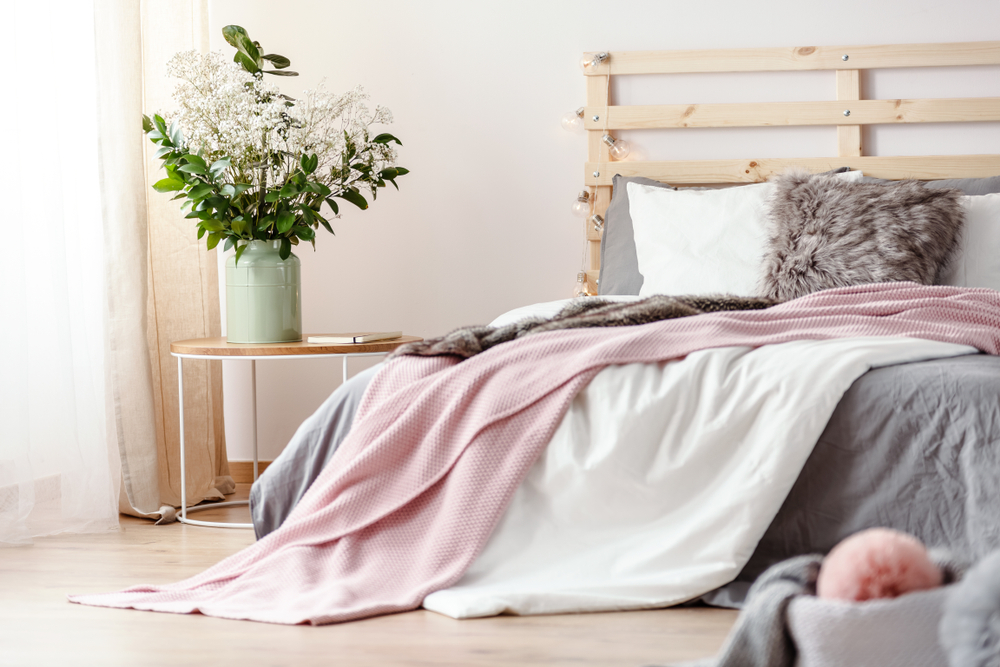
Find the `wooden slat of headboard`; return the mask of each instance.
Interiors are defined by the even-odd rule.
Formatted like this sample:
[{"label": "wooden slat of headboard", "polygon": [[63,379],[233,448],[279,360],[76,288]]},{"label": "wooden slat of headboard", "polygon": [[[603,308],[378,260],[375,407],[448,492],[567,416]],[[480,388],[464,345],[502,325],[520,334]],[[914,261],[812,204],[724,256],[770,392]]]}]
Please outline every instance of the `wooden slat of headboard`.
[{"label": "wooden slat of headboard", "polygon": [[[842,121],[837,130],[837,156],[859,156],[863,155],[861,126],[845,124],[849,117],[844,117],[842,112]],[[861,79],[859,70],[838,70],[836,74],[836,97],[839,102],[848,102],[852,104],[840,106],[853,106],[855,102],[861,99]]]},{"label": "wooden slat of headboard", "polygon": [[873,124],[1000,121],[1000,97],[979,98],[948,98],[918,99],[831,101],[752,103],[585,107],[585,128],[595,130],[606,128],[612,130],[668,128],[796,126],[817,125],[832,125],[839,126]]},{"label": "wooden slat of headboard", "polygon": [[751,183],[764,181],[771,176],[796,167],[803,168],[813,172],[820,172],[845,166],[861,170],[868,176],[895,180],[910,179],[929,180],[951,178],[986,177],[1000,174],[1000,155],[904,156],[872,156],[805,158],[764,158],[753,160],[734,160],[588,162],[585,166],[585,183],[590,186],[610,186],[616,173],[625,176],[642,176],[674,184]]},{"label": "wooden slat of headboard", "polygon": [[852,46],[811,46],[784,48],[757,48],[713,50],[610,52],[610,57],[586,74],[593,76],[640,74],[821,70],[845,70],[879,68],[991,65],[1000,64],[1000,41],[982,42]]}]

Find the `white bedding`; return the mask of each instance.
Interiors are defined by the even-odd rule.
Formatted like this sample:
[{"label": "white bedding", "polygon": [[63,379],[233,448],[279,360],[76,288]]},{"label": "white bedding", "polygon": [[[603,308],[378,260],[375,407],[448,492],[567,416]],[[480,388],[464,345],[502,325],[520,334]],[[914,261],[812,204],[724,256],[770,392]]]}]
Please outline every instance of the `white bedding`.
[{"label": "white bedding", "polygon": [[[872,367],[976,352],[971,347],[906,338],[857,338],[823,341],[800,341],[759,348],[722,348],[695,353],[682,360],[658,365],[636,364],[605,369],[576,397],[547,449],[527,475],[481,555],[456,585],[425,597],[424,607],[459,619],[505,613],[530,614],[651,608],[684,602],[726,583],[738,574],[778,510],[841,397],[854,380]],[[546,304],[553,313],[565,302]]]}]

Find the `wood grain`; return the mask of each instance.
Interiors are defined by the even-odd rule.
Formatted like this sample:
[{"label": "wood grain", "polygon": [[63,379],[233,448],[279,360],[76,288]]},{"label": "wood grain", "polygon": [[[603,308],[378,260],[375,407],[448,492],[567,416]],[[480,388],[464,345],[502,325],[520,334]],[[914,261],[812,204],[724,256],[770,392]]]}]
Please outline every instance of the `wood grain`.
[{"label": "wood grain", "polygon": [[[800,158],[771,158],[719,160],[681,161],[615,162],[612,169],[605,163],[585,163],[584,182],[590,186],[610,185],[614,172],[626,176],[642,176],[670,183],[687,185],[729,183],[748,183],[761,182],[790,168],[800,167],[816,173],[844,166],[863,170],[865,175],[894,180],[907,179],[928,180],[950,178],[985,177],[1000,174],[1000,155],[983,155],[929,156],[879,156]],[[594,171],[602,172],[600,177],[591,177]]]},{"label": "wood grain", "polygon": [[398,339],[366,343],[344,344],[317,344],[305,342],[308,336],[335,335],[335,334],[312,333],[303,335],[303,340],[298,342],[257,344],[240,344],[228,343],[224,337],[184,340],[171,343],[170,350],[172,354],[178,354],[239,357],[244,356],[275,356],[321,354],[341,354],[390,352],[405,343],[424,340],[419,337],[405,335]]},{"label": "wood grain", "polygon": [[[246,461],[242,460],[237,461],[229,460],[228,463],[231,476],[236,484],[251,484],[253,481],[253,460]],[[258,460],[258,474],[262,474],[273,461]]]},{"label": "wood grain", "polygon": [[[858,71],[838,72],[837,101],[704,104],[614,106],[599,109],[606,116],[610,130],[635,129],[721,127],[742,127],[891,124],[953,122],[980,122],[1000,120],[1000,98],[968,98],[859,100]],[[585,111],[585,128],[592,129],[604,124],[604,118],[598,123],[592,120],[597,108],[587,107]],[[851,112],[849,116],[844,115],[845,109]]]},{"label": "wood grain", "polygon": [[[509,616],[459,621],[424,610],[329,626],[286,626],[185,615],[87,607],[66,602],[66,594],[108,592],[141,583],[168,583],[192,576],[253,542],[253,531],[169,524],[162,526],[123,516],[121,532],[92,535],[63,535],[38,539],[33,546],[0,549],[0,664],[150,667],[188,665],[304,665],[492,667],[522,665],[527,667],[592,666],[631,667],[707,657],[717,651],[737,615],[731,610],[696,608],[610,613],[522,617]],[[198,519],[248,521],[246,507],[200,511]],[[246,499],[248,487],[241,485],[234,496]]]},{"label": "wood grain", "polygon": [[584,74],[591,76],[642,74],[821,70],[988,65],[1000,64],[1000,41],[852,46],[814,46],[702,50],[609,52],[609,59]]},{"label": "wood grain", "polygon": [[[837,129],[837,156],[863,156],[861,127],[847,122],[854,117],[856,121],[859,116],[854,113],[855,109],[861,109],[861,87],[859,70],[838,70],[836,74],[836,89],[837,101],[846,103],[839,106],[845,107],[852,112],[850,117],[842,117],[842,122]],[[890,122],[916,122],[901,120],[908,114],[898,113],[895,120]],[[901,108],[904,100],[897,100],[896,109]],[[911,110],[914,100],[908,100]],[[1000,113],[1000,103],[996,110]],[[928,102],[926,99],[919,102]]]}]

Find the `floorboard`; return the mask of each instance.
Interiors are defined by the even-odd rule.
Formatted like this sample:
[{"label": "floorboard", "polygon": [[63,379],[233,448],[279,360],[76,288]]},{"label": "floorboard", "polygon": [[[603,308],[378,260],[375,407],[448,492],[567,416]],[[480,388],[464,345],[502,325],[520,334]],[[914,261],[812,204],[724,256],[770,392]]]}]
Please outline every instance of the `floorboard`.
[{"label": "floorboard", "polygon": [[[37,539],[32,546],[0,549],[0,665],[25,666],[48,665],[152,666],[163,665],[308,665],[491,666],[591,665],[633,667],[704,657],[716,652],[736,617],[733,611],[704,608],[527,617],[508,616],[460,621],[422,610],[325,627],[270,625],[205,617],[89,607],[67,603],[66,594],[110,591],[141,583],[167,583],[195,574],[253,542],[252,530],[160,525],[123,516],[120,532],[95,535],[63,535]],[[197,519],[249,521],[247,509],[240,507],[198,512]],[[246,497],[247,486],[241,485],[237,494]]]}]

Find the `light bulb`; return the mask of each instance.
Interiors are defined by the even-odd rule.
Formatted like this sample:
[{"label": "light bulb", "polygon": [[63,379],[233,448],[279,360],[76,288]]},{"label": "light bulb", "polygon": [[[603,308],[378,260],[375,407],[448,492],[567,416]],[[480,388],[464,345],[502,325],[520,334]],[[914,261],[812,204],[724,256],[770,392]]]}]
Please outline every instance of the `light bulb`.
[{"label": "light bulb", "polygon": [[584,129],[584,122],[583,120],[584,108],[580,107],[576,111],[568,112],[561,117],[561,126],[568,131],[579,132]]},{"label": "light bulb", "polygon": [[603,232],[604,226],[604,221],[603,217],[599,214],[595,214],[590,217],[590,222],[593,223],[594,230],[598,232]]},{"label": "light bulb", "polygon": [[584,73],[589,73],[594,71],[600,63],[605,62],[609,57],[608,53],[604,52],[600,52],[596,53],[586,53],[581,59],[580,66]]},{"label": "light bulb", "polygon": [[590,199],[588,191],[584,190],[578,196],[572,207],[572,211],[574,215],[581,218],[585,218],[590,215],[591,205]]},{"label": "light bulb", "polygon": [[586,272],[578,272],[577,278],[573,293],[573,297],[590,296],[589,287],[587,281]]},{"label": "light bulb", "polygon": [[624,140],[614,138],[609,135],[605,134],[602,138],[605,143],[609,146],[609,152],[611,157],[615,160],[622,160],[630,153],[630,145]]}]

